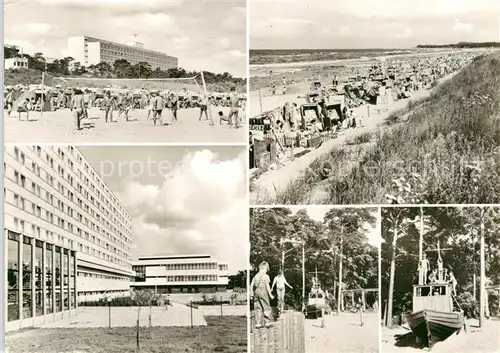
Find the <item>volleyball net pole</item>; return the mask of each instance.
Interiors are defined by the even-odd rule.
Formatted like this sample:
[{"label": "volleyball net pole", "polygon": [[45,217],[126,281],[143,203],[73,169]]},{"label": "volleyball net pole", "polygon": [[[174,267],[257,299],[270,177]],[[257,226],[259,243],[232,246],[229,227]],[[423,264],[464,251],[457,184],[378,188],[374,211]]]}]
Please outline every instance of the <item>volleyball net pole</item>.
[{"label": "volleyball net pole", "polygon": [[207,109],[210,121],[210,125],[213,126],[214,124],[210,103],[208,98],[208,94],[204,77],[203,71],[201,71],[201,75],[204,93],[205,95],[204,99],[208,100],[207,101]]}]

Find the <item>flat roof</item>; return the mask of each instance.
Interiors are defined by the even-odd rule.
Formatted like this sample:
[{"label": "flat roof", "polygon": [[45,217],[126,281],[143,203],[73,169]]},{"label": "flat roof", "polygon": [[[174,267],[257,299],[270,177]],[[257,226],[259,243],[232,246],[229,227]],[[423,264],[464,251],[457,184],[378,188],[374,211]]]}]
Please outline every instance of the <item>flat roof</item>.
[{"label": "flat roof", "polygon": [[146,256],[142,256],[138,258],[138,261],[153,260],[173,260],[194,259],[210,259],[212,255],[204,254],[201,254],[197,255],[160,255]]},{"label": "flat roof", "polygon": [[149,49],[142,47],[133,46],[121,43],[115,42],[108,40],[100,39],[95,37],[87,36],[73,36],[67,38],[78,38],[80,37],[86,39],[90,39],[91,41],[98,42],[110,43],[111,44],[120,46],[126,48],[132,48],[141,51],[145,51],[157,54],[160,54],[164,56],[167,56],[174,59],[179,59],[176,57],[172,56],[160,51]]}]

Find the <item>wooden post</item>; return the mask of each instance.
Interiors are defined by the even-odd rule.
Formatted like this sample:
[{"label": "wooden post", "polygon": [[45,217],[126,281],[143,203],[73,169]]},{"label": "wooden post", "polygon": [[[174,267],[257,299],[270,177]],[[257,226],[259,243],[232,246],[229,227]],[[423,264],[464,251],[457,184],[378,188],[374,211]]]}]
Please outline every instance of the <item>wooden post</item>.
[{"label": "wooden post", "polygon": [[321,310],[321,327],[324,328],[325,328],[325,311],[323,307]]},{"label": "wooden post", "polygon": [[260,114],[264,113],[263,112],[263,106],[261,92],[260,87],[258,90],[259,99],[260,107]]},{"label": "wooden post", "polygon": [[366,293],[364,289],[362,291],[362,309],[365,310],[366,310]]},{"label": "wooden post", "polygon": [[485,209],[483,208],[481,209],[480,226],[480,308],[479,323],[479,327],[484,327],[485,319],[485,302],[486,304],[485,295],[485,252],[484,225],[484,221]]},{"label": "wooden post", "polygon": [[[210,125],[213,126],[214,126],[214,122],[210,105],[210,101],[208,101],[207,108],[208,113],[210,120]],[[208,94],[204,77],[203,71],[201,71],[201,75],[204,92],[204,93],[208,100]]]},{"label": "wooden post", "polygon": [[190,320],[191,328],[193,328],[193,303],[191,299],[190,304]]},{"label": "wooden post", "polygon": [[262,328],[258,330],[259,334],[260,352],[263,353],[272,353],[274,352],[269,352],[268,347],[268,341],[267,330],[266,328]]}]

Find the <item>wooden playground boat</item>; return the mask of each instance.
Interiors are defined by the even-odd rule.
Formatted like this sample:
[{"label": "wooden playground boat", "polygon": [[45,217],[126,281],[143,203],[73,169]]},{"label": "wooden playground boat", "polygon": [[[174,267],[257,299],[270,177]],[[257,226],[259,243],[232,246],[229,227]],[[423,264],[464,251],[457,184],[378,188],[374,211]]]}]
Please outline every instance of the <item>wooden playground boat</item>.
[{"label": "wooden playground boat", "polygon": [[415,285],[413,289],[413,312],[406,315],[407,321],[413,333],[420,339],[430,348],[437,342],[445,340],[454,333],[459,333],[464,324],[464,316],[463,312],[453,311],[453,305],[451,289],[451,285],[447,283],[438,283],[440,284],[419,285]]}]

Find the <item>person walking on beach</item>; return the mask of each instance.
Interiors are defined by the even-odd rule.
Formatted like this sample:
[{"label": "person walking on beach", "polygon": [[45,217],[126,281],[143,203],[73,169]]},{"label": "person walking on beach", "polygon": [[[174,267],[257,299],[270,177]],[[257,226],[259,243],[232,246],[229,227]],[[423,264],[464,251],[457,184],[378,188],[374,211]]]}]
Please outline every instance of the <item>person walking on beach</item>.
[{"label": "person walking on beach", "polygon": [[234,128],[239,128],[239,119],[238,115],[239,109],[239,99],[235,92],[234,86],[231,90],[230,103],[231,108],[230,110],[229,117],[231,126],[232,126],[233,118],[234,116]]},{"label": "person walking on beach", "polygon": [[261,328],[263,325],[267,327],[271,326],[272,314],[270,300],[274,298],[271,291],[270,284],[270,279],[267,273],[269,269],[269,264],[264,261],[259,266],[259,271],[256,276],[252,279],[250,289],[253,293],[256,324],[256,328]]},{"label": "person walking on beach", "polygon": [[70,111],[74,111],[73,112],[75,119],[75,123],[77,130],[81,130],[81,121],[84,116],[85,112],[85,105],[83,96],[83,92],[79,89],[75,89],[74,94],[72,98],[70,107]]},{"label": "person walking on beach", "polygon": [[18,113],[19,121],[21,121],[21,115],[23,112],[26,113],[27,121],[29,121],[29,114],[30,106],[29,108],[30,102],[29,98],[27,98],[23,101],[22,101],[18,107],[17,111]]},{"label": "person walking on beach", "polygon": [[205,120],[209,120],[208,113],[208,98],[207,94],[203,93],[201,97],[200,108],[200,112],[199,121],[203,120],[202,119],[203,113],[205,114]]},{"label": "person walking on beach", "polygon": [[7,107],[7,116],[10,117],[12,111],[14,99],[13,94],[13,89],[8,89],[8,92],[6,97],[5,98],[6,103]]},{"label": "person walking on beach", "polygon": [[104,98],[105,114],[105,122],[112,122],[113,120],[113,111],[115,108],[116,102],[112,96],[110,91],[107,91],[107,92]]},{"label": "person walking on beach", "polygon": [[165,106],[163,99],[159,93],[154,95],[155,96],[153,100],[153,121],[155,125],[157,124],[157,120],[159,120],[161,125],[162,112]]},{"label": "person walking on beach", "polygon": [[179,106],[179,101],[175,93],[171,91],[169,101],[170,108],[172,112],[172,123],[177,122],[178,120],[177,114]]},{"label": "person walking on beach", "polygon": [[276,285],[276,287],[278,300],[278,309],[280,313],[284,310],[284,306],[285,290],[287,285],[292,290],[292,286],[288,284],[282,270],[280,270],[279,275],[275,277],[273,281],[272,288],[271,287],[272,291]]}]

